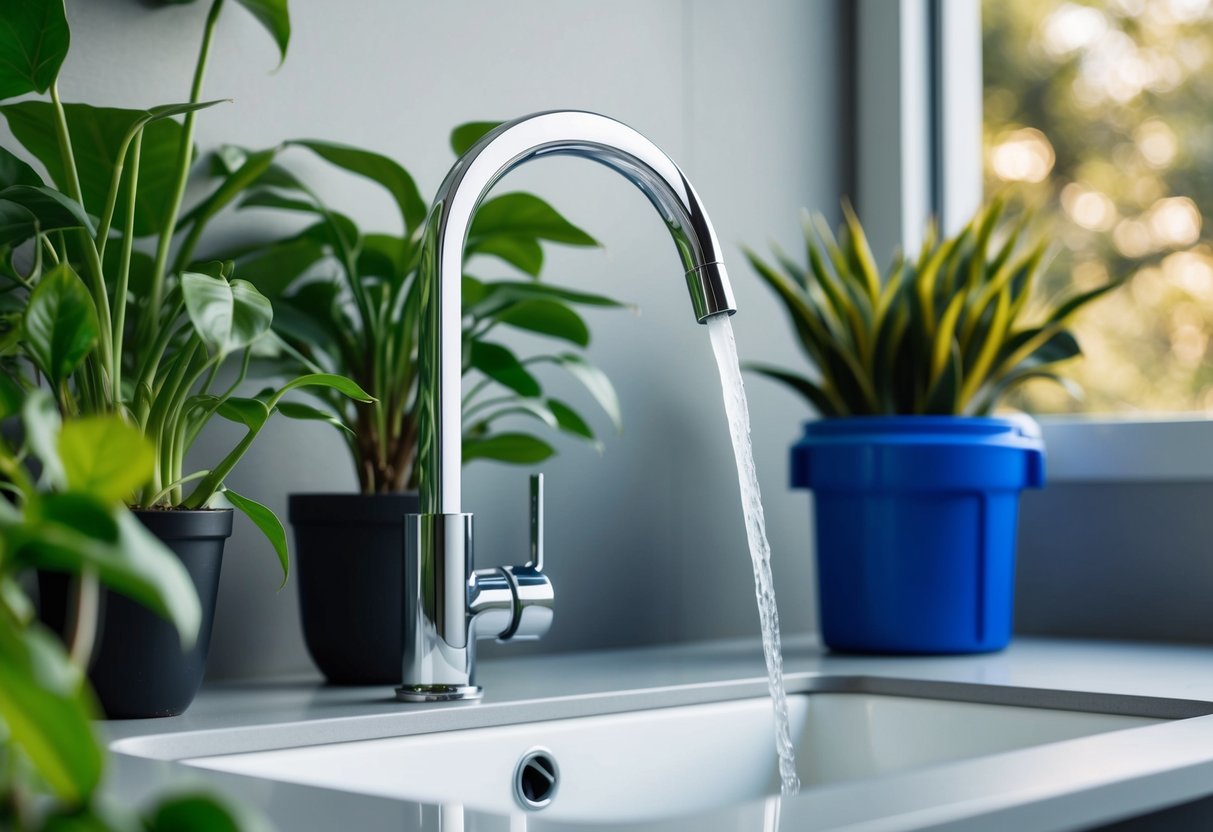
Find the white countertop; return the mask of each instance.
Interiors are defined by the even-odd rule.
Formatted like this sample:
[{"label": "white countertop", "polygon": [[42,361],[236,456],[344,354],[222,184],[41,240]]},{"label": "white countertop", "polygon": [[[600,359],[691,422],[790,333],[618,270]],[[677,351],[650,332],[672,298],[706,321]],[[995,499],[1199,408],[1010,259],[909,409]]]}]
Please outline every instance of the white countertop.
[{"label": "white countertop", "polygon": [[[533,707],[538,714],[575,715],[579,702],[600,701],[605,692],[643,704],[645,697],[675,686],[704,687],[745,680],[756,696],[765,689],[764,668],[758,642],[747,640],[483,661],[477,670],[486,695],[480,703],[420,706],[397,703],[390,688],[331,688],[315,678],[206,686],[188,712],[177,718],[107,722],[103,729],[117,752],[111,771],[111,790],[122,799],[138,799],[154,787],[177,782],[196,783],[205,776],[170,761],[210,753],[209,738],[220,737],[230,747],[232,738],[248,737],[250,750],[267,739],[313,733],[308,742],[325,741],[327,731],[365,730],[365,737],[382,736],[390,720],[391,731],[409,733],[494,723],[496,714],[517,713],[519,708]],[[973,656],[931,657],[865,657],[828,654],[813,640],[799,638],[784,643],[785,668],[790,677],[813,675],[882,677],[1213,702],[1213,647],[1020,638],[1002,653]],[[1213,791],[1213,716],[1182,721],[1202,729],[1190,732],[1191,743],[1201,745],[1199,757],[1183,754],[1185,742],[1177,732],[1166,740],[1187,774],[1170,778],[1150,777],[1159,782],[1120,807],[1140,806],[1143,810],[1196,798]],[[237,782],[238,778],[217,776],[243,798],[267,806],[263,791]],[[355,797],[328,793],[326,803],[353,801]],[[363,804],[348,802],[348,811],[358,813]],[[301,795],[311,789],[292,787]]]}]

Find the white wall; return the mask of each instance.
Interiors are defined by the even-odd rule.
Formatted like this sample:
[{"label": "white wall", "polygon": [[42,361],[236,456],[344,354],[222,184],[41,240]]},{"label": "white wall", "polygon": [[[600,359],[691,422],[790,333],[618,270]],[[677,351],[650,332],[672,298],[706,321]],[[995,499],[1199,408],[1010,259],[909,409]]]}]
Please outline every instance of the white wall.
[{"label": "white wall", "polygon": [[[450,127],[465,120],[506,118],[551,107],[589,109],[615,116],[649,135],[684,168],[708,207],[727,253],[740,310],[734,320],[742,357],[792,364],[800,361],[780,311],[743,263],[739,244],[765,249],[772,238],[798,252],[798,210],[805,205],[834,215],[845,184],[842,5],[830,0],[616,0],[610,4],[548,0],[429,2],[414,0],[291,0],[294,33],[289,58],[279,70],[269,38],[233,3],[224,13],[204,96],[236,100],[201,117],[198,138],[204,150],[222,141],[260,147],[288,137],[317,137],[371,147],[401,160],[429,196],[453,160],[445,143]],[[757,634],[752,585],[719,387],[705,331],[693,321],[674,247],[641,194],[606,170],[574,159],[555,159],[516,172],[501,187],[539,192],[604,243],[603,251],[549,251],[548,278],[633,300],[643,313],[594,313],[592,358],[616,380],[625,408],[626,434],[608,437],[605,457],[563,441],[560,456],[544,467],[548,475],[549,557],[558,595],[557,621],[542,650]],[[74,45],[60,85],[64,99],[118,106],[145,106],[185,99],[205,3],[152,10],[132,0],[68,0]],[[299,630],[294,585],[275,594],[277,566],[267,546],[241,518],[225,562],[211,670],[214,676],[245,676],[309,670]],[[807,412],[793,396],[757,379],[749,385],[754,434],[785,632],[809,631],[815,619],[806,494],[787,490],[787,450]],[[277,422],[231,478],[232,486],[284,513],[287,492],[354,489],[355,481],[340,442],[325,427]],[[477,514],[480,565],[524,558],[526,470],[475,462],[465,471],[465,507]],[[391,206],[379,193],[348,178],[323,180],[329,199],[370,226],[392,227]],[[300,156],[300,170],[320,177],[320,166]]]}]

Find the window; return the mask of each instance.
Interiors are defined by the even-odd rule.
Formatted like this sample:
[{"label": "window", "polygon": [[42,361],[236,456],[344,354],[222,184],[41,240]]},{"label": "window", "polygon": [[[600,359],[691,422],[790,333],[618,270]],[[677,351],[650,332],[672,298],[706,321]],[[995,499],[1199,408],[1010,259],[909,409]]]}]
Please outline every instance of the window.
[{"label": "window", "polygon": [[1213,412],[1213,365],[1210,361],[1210,335],[1213,331],[1213,243],[1205,218],[1213,215],[1213,4],[1206,0],[1018,0],[982,2],[984,149],[986,193],[1008,190],[1039,212],[1040,225],[1055,237],[1057,255],[1050,272],[1056,290],[1069,283],[1092,287],[1113,278],[1126,284],[1084,312],[1074,326],[1087,357],[1072,372],[1087,392],[1080,402],[1050,384],[1025,390],[1028,403],[1039,412]]}]

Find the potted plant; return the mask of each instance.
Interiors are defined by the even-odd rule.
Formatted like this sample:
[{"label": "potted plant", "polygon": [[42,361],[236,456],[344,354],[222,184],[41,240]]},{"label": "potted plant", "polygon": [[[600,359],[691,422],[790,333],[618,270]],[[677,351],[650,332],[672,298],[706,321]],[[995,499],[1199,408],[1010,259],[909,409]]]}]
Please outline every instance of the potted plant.
[{"label": "potted plant", "polygon": [[777,294],[816,373],[813,378],[769,366],[749,367],[800,392],[822,419],[808,423],[792,454],[792,486],[814,490],[819,600],[823,640],[834,650],[886,653],[969,653],[1002,649],[1010,639],[1018,494],[1024,488],[1043,486],[1043,446],[1035,423],[1023,416],[991,416],[1007,393],[1032,378],[1062,382],[1061,365],[1081,354],[1067,324],[1078,310],[1114,287],[1110,284],[1057,301],[1033,301],[1046,250],[1044,242],[1019,250],[1025,223],[1006,228],[1002,203],[995,200],[954,237],[941,239],[930,229],[916,260],[898,258],[882,280],[861,227],[848,205],[837,241],[821,217],[805,222],[807,267],[777,252],[778,268],[748,252],[751,265]]},{"label": "potted plant", "polygon": [[[76,418],[60,425],[57,408],[48,393],[36,390],[26,398],[9,384],[0,393],[0,418],[22,419],[24,440],[19,448],[0,437],[0,478],[6,495],[0,502],[0,759],[0,828],[22,832],[79,829],[125,832],[206,828],[247,829],[266,827],[246,810],[203,794],[181,794],[160,800],[140,818],[132,809],[110,805],[100,792],[107,757],[91,723],[96,707],[84,673],[97,618],[91,604],[83,605],[68,634],[67,646],[37,622],[22,579],[37,568],[93,576],[104,585],[155,612],[185,645],[196,638],[202,610],[184,566],[121,504],[127,489],[140,487],[152,475],[152,449],[140,432],[115,415]],[[31,461],[39,463],[40,481],[31,474]]]},{"label": "potted plant", "polygon": [[[277,161],[244,194],[240,209],[302,212],[311,222],[300,233],[264,240],[233,253],[239,272],[272,299],[277,313],[274,326],[284,346],[271,368],[276,373],[339,373],[355,379],[376,401],[356,408],[332,392],[317,388],[318,408],[291,405],[291,416],[324,420],[341,429],[360,483],[359,494],[295,494],[290,496],[290,519],[294,527],[303,628],[310,655],[329,680],[336,683],[398,683],[401,652],[403,515],[418,511],[416,459],[419,415],[416,402],[419,238],[428,211],[410,174],[395,161],[365,150],[312,140],[288,142],[257,154],[229,148],[219,155],[217,169],[226,176],[255,158],[268,159],[292,149],[307,151],[343,171],[369,179],[386,189],[399,211],[398,225],[390,232],[367,232],[331,206]],[[573,406],[544,394],[537,368],[556,367],[578,378],[618,426],[620,406],[610,381],[582,355],[591,333],[574,306],[621,307],[614,299],[540,283],[544,242],[576,246],[596,246],[595,240],[533,194],[508,193],[490,198],[480,208],[467,242],[468,254],[495,258],[523,272],[525,279],[487,282],[468,275],[464,279],[466,374],[474,377],[465,397],[464,457],[533,465],[555,453],[551,445],[529,430],[498,430],[500,420],[517,415],[597,445],[593,428]],[[495,339],[499,328],[514,328],[562,342],[562,350],[520,357]],[[456,127],[450,138],[457,156],[496,124],[479,122]]]},{"label": "potted plant", "polygon": [[[224,487],[226,477],[291,390],[316,385],[365,401],[370,398],[352,381],[335,375],[306,374],[253,398],[236,396],[256,348],[271,337],[272,305],[251,283],[233,278],[230,263],[195,264],[193,251],[208,221],[233,198],[253,169],[240,169],[214,187],[187,215],[180,214],[194,154],[193,126],[196,113],[217,103],[200,101],[203,75],[222,0],[214,0],[207,18],[189,101],[137,111],[62,103],[56,80],[69,43],[62,0],[23,0],[3,35],[20,54],[41,56],[36,64],[6,67],[0,97],[47,92],[49,100],[25,100],[0,106],[16,140],[46,171],[56,188],[10,151],[0,147],[0,270],[8,329],[3,348],[21,386],[46,386],[64,419],[114,413],[150,439],[153,473],[148,483],[128,484],[124,497],[142,523],[176,553],[195,582],[203,607],[203,620],[193,647],[184,653],[169,626],[119,596],[100,594],[105,616],[90,677],[109,717],[168,715],[183,712],[196,693],[204,669],[224,541],[231,531],[231,505],[245,513],[271,541],[287,575],[287,545],[282,524],[263,506]],[[243,424],[247,434],[221,459],[198,471],[186,470],[186,455],[201,431],[215,415]],[[43,582],[44,616],[63,624],[71,609],[98,595],[95,575],[83,574],[68,599],[66,583],[48,574]],[[285,0],[240,0],[270,29],[284,52],[288,30]],[[234,362],[233,375],[218,386],[221,369]],[[112,441],[96,421],[95,443]]]}]

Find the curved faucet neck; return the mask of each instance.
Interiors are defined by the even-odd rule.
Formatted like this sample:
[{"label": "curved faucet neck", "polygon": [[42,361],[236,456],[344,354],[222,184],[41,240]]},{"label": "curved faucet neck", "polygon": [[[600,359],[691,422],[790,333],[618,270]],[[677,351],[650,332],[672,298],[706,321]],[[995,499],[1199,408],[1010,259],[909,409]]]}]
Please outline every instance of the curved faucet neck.
[{"label": "curved faucet neck", "polygon": [[534,158],[551,155],[581,156],[608,166],[641,189],[667,225],[682,261],[697,321],[735,311],[733,296],[712,225],[692,186],[672,160],[640,133],[615,120],[589,112],[553,111],[530,115],[502,125],[487,134],[456,163],[440,187],[427,220],[419,275],[421,296],[419,409],[420,429],[418,459],[422,513],[456,514],[461,512],[461,388],[463,345],[461,293],[463,250],[475,211],[489,190],[504,174]]}]

